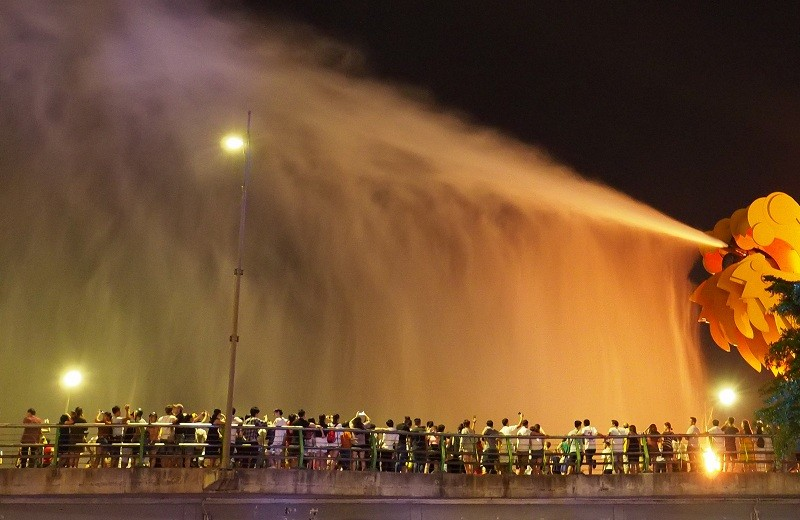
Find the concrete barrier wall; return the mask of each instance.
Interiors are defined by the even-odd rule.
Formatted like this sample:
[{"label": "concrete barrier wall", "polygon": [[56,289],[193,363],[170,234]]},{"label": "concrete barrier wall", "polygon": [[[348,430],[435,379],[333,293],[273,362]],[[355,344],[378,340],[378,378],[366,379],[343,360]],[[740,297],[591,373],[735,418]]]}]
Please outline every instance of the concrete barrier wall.
[{"label": "concrete barrier wall", "polygon": [[240,470],[226,473],[209,469],[55,469],[0,469],[0,498],[34,496],[174,495],[178,494],[214,496],[348,497],[363,499],[397,499],[476,500],[499,499],[517,500],[616,499],[647,498],[659,499],[676,498],[686,499],[697,498],[800,498],[800,475],[783,473],[721,473],[713,477],[688,473],[588,476],[582,475],[560,476],[535,476],[495,475],[473,476],[450,474],[419,475],[364,472],[342,472],[295,470]]}]

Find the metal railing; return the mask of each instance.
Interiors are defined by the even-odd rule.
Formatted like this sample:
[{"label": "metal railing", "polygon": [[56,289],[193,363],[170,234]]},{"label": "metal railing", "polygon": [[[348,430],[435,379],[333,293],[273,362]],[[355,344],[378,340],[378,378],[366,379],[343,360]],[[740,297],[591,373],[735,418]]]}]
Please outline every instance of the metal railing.
[{"label": "metal railing", "polygon": [[[237,425],[231,449],[231,466],[245,468],[300,468],[319,470],[349,470],[426,473],[442,472],[465,473],[568,474],[585,471],[592,473],[626,473],[704,470],[709,458],[717,458],[721,471],[785,471],[796,469],[796,461],[776,461],[769,436],[743,435],[671,434],[606,437],[532,435],[514,436],[345,428],[334,429]],[[0,424],[0,467],[216,467],[220,465],[222,427],[208,424],[131,423],[123,425],[85,423],[74,425]],[[38,436],[40,442],[26,442]]]}]

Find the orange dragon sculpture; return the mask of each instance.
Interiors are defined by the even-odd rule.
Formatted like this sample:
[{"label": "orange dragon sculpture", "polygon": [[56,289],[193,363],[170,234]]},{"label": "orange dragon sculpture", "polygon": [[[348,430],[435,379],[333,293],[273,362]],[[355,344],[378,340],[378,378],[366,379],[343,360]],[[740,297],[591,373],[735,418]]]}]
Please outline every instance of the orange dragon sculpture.
[{"label": "orange dragon sculpture", "polygon": [[[708,234],[728,244],[726,248],[701,247],[704,267],[712,276],[703,282],[693,293],[691,300],[703,306],[698,320],[709,323],[711,336],[717,345],[727,352],[732,344],[750,365],[760,372],[771,344],[778,340],[785,329],[793,325],[771,310],[778,302],[778,297],[769,294],[763,276],[770,275],[789,281],[800,281],[800,205],[788,194],[777,192],[755,200],[749,207],[736,210],[731,217],[720,220]],[[771,371],[777,373],[779,368],[770,366]]]}]

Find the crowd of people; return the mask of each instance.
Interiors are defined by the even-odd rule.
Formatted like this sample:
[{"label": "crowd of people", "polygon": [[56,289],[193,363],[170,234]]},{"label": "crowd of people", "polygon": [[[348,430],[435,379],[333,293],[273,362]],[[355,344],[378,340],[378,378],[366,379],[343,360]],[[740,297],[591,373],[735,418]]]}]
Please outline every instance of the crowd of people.
[{"label": "crowd of people", "polygon": [[[451,432],[444,425],[407,416],[396,424],[391,418],[378,427],[363,410],[343,421],[339,414],[310,416],[302,409],[285,417],[281,408],[262,416],[259,407],[252,407],[243,418],[234,413],[230,423],[230,449],[232,464],[237,467],[302,468],[321,470],[369,470],[424,473],[442,471],[475,474],[493,473],[540,474],[602,473],[631,474],[642,472],[698,471],[703,468],[709,455],[719,462],[721,471],[767,471],[775,468],[770,432],[761,422],[742,421],[738,427],[732,416],[721,426],[716,418],[704,432],[692,416],[684,433],[677,433],[668,421],[660,429],[653,423],[640,432],[636,425],[611,420],[606,432],[598,430],[589,419],[577,420],[565,435],[549,436],[539,424],[532,424],[520,412],[515,423],[504,417],[498,429],[490,419],[480,428],[476,417],[464,420]],[[220,464],[227,419],[221,409],[190,414],[181,403],[167,405],[162,414],[118,406],[99,411],[90,424],[80,407],[61,416],[57,425],[49,426],[30,408],[24,418],[18,462],[19,467],[43,466],[55,459],[60,467],[127,467],[140,464],[152,467],[212,467]],[[90,437],[90,428],[96,429],[96,436]]]}]

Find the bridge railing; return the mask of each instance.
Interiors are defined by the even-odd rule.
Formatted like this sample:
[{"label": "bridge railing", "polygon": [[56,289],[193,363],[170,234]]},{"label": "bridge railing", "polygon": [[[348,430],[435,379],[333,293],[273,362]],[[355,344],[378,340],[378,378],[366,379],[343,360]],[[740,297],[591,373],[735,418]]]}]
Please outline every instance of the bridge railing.
[{"label": "bridge railing", "polygon": [[[232,463],[234,467],[257,468],[263,467],[429,473],[438,472],[469,473],[565,474],[578,472],[599,473],[671,472],[704,469],[716,460],[723,471],[787,471],[795,468],[795,461],[776,461],[769,436],[743,435],[674,434],[613,436],[489,435],[376,429],[275,427],[264,425],[237,425],[233,428]],[[44,424],[36,426],[20,424],[0,424],[0,467],[217,467],[220,462],[222,426],[208,424],[132,423],[121,425],[83,423],[74,425]]]}]

